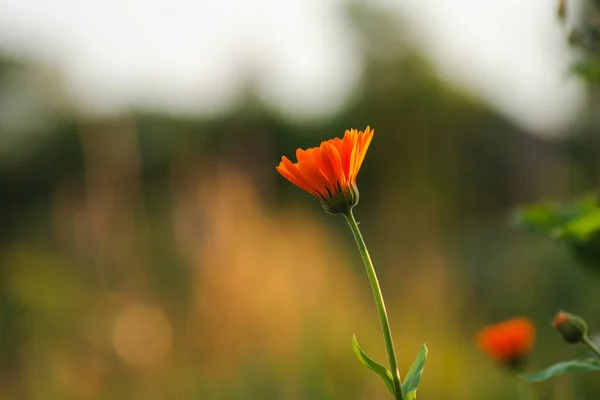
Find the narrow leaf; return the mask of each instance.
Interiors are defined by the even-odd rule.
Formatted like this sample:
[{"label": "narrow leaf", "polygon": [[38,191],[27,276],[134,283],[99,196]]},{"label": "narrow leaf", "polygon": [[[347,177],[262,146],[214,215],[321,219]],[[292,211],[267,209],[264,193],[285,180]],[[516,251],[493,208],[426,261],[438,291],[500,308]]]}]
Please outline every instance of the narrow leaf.
[{"label": "narrow leaf", "polygon": [[427,346],[423,344],[413,364],[408,372],[402,385],[402,391],[404,395],[406,400],[416,400],[416,393],[420,382],[428,351]]},{"label": "narrow leaf", "polygon": [[551,366],[544,370],[537,373],[521,375],[520,377],[525,380],[531,382],[537,382],[546,380],[552,377],[566,373],[594,371],[600,371],[600,361],[596,359],[588,358],[584,359],[577,359],[558,363]]},{"label": "narrow leaf", "polygon": [[379,364],[366,355],[359,346],[354,334],[352,342],[353,349],[358,358],[361,363],[379,375],[383,380],[387,388],[388,392],[394,396],[395,394],[392,375],[388,369],[382,365]]}]

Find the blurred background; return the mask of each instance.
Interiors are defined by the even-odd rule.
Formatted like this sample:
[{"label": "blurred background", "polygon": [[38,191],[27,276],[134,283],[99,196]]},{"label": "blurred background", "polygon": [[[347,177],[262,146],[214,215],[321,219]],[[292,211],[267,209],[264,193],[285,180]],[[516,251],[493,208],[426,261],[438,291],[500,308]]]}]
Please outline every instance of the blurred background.
[{"label": "blurred background", "polygon": [[[356,360],[350,345],[354,332],[365,351],[383,363],[386,357],[374,303],[361,260],[343,218],[325,214],[318,201],[280,177],[274,168],[282,156],[344,134],[344,129],[373,127],[376,134],[358,179],[362,200],[356,212],[382,282],[403,374],[425,341],[430,351],[419,393],[421,399],[514,399],[520,381],[479,352],[473,339],[480,326],[517,315],[532,317],[539,329],[539,341],[527,367],[532,371],[577,354],[550,327],[549,321],[560,307],[586,316],[591,326],[598,327],[598,279],[579,268],[566,249],[513,227],[509,217],[514,207],[547,199],[564,201],[595,188],[599,180],[598,94],[591,84],[569,74],[569,68],[582,52],[569,46],[570,27],[598,19],[591,3],[575,2],[564,23],[559,23],[556,3],[546,1],[412,0],[213,0],[0,0],[0,399],[291,399],[388,399],[383,383]],[[594,399],[600,397],[600,383],[593,375],[565,376],[534,386],[540,399]]]}]

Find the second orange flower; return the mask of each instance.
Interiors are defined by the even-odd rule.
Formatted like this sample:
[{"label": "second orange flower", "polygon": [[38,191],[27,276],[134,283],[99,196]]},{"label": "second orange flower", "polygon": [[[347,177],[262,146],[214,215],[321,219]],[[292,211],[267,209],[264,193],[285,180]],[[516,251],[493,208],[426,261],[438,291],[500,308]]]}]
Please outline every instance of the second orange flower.
[{"label": "second orange flower", "polygon": [[477,341],[480,348],[491,357],[500,362],[509,366],[518,366],[530,353],[535,343],[536,331],[534,324],[528,318],[522,317],[515,318],[487,326],[480,331],[477,336]]}]

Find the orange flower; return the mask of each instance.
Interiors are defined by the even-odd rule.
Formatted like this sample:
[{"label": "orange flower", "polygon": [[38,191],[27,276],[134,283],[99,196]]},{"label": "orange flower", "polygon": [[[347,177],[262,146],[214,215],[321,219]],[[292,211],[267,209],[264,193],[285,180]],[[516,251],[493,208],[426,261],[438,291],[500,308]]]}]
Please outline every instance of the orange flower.
[{"label": "orange flower", "polygon": [[536,333],[535,327],[530,319],[523,317],[518,317],[485,327],[478,333],[477,338],[478,346],[491,357],[498,361],[510,366],[517,366],[528,356],[534,346]]},{"label": "orange flower", "polygon": [[321,202],[325,210],[333,214],[347,213],[358,203],[359,195],[356,185],[356,178],[373,136],[374,131],[368,125],[364,132],[354,129],[345,131],[344,139],[336,138],[322,142],[320,146],[306,150],[298,149],[296,153],[297,162],[293,163],[283,155],[282,160],[276,168],[278,172],[295,185],[317,197]]}]

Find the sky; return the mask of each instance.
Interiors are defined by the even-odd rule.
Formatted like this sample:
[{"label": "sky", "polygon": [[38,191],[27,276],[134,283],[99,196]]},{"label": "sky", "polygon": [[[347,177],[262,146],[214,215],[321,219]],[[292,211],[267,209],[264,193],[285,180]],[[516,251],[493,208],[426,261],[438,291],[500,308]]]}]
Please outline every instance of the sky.
[{"label": "sky", "polygon": [[[226,109],[237,97],[250,70],[258,77],[261,97],[271,105],[292,116],[321,116],[336,112],[360,77],[361,69],[359,51],[348,38],[352,29],[340,11],[340,0],[0,0],[0,47],[56,65],[63,71],[68,93],[80,107],[100,113],[112,113],[133,105],[164,109],[176,113],[218,113]],[[445,78],[476,94],[526,129],[541,135],[551,135],[567,126],[577,115],[583,101],[581,85],[566,76],[569,55],[563,31],[556,18],[556,4],[547,0],[514,0],[492,1],[470,0],[372,0],[378,5],[408,20],[412,38],[420,44]]]}]

